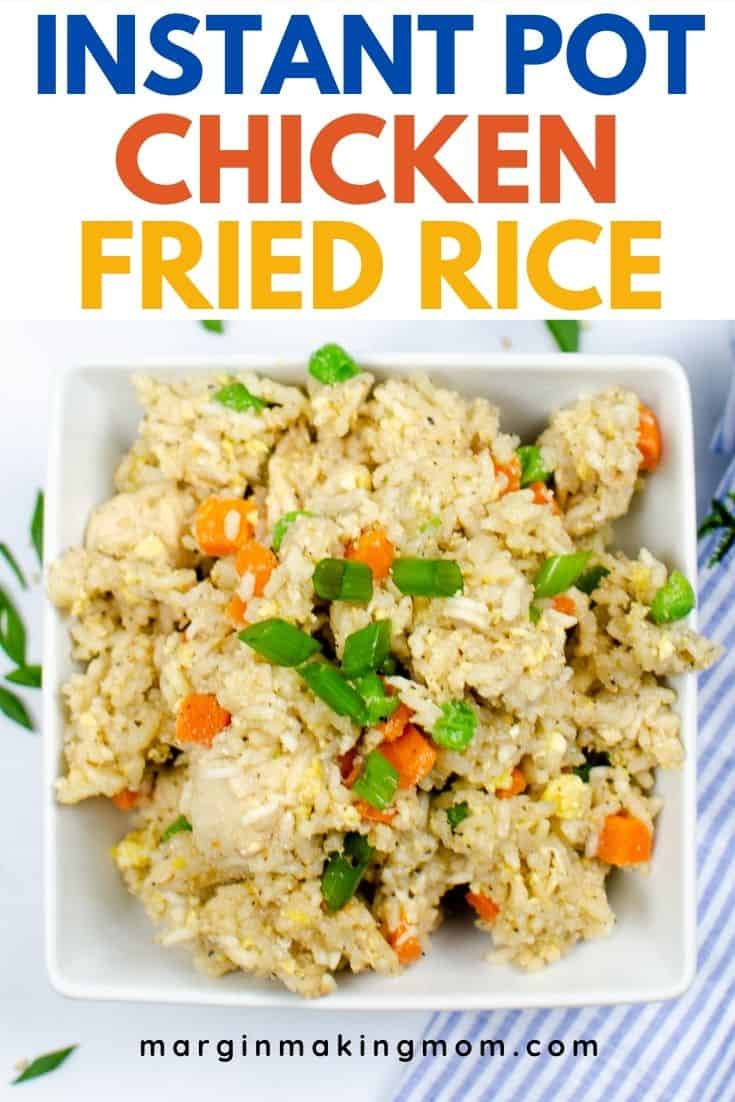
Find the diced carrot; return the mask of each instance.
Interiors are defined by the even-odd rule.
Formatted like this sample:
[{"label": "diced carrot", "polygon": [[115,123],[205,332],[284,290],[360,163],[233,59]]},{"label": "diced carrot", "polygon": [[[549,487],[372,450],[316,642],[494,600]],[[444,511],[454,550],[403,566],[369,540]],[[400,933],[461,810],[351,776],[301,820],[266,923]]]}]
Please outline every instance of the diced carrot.
[{"label": "diced carrot", "polygon": [[632,816],[622,813],[606,816],[598,842],[597,854],[598,858],[608,864],[623,867],[647,862],[651,858],[652,846],[652,833],[644,822]]},{"label": "diced carrot", "polygon": [[[393,714],[387,719],[377,726],[381,732],[385,742],[392,742],[399,738],[403,733],[413,714],[413,710],[401,702]],[[390,685],[387,689],[388,695],[393,695],[390,691]]]},{"label": "diced carrot", "polygon": [[380,525],[375,525],[362,533],[357,540],[347,545],[345,552],[345,558],[369,565],[375,580],[382,580],[388,576],[395,557],[395,547],[389,538],[385,529]]},{"label": "diced carrot", "polygon": [[207,746],[211,744],[216,735],[226,728],[231,723],[231,714],[220,706],[214,694],[192,693],[183,700],[178,711],[176,726],[176,739],[181,742],[191,742]]},{"label": "diced carrot", "polygon": [[362,818],[368,821],[382,823],[390,826],[397,812],[396,809],[391,810],[381,811],[363,800],[358,800],[354,805],[359,812]]},{"label": "diced carrot", "polygon": [[254,596],[261,596],[273,571],[278,566],[278,561],[274,552],[257,541],[250,539],[239,550],[236,557],[236,569],[241,576],[247,573],[252,575],[254,579]]},{"label": "diced carrot", "polygon": [[660,428],[657,417],[653,411],[645,405],[641,404],[638,431],[638,446],[641,456],[640,469],[650,472],[655,470],[660,461],[662,452],[662,440]]},{"label": "diced carrot", "polygon": [[566,595],[562,594],[553,598],[551,603],[553,608],[557,611],[565,615],[573,617],[577,615],[577,609],[574,599]]},{"label": "diced carrot", "polygon": [[358,747],[354,746],[338,759],[342,781],[345,786],[351,788],[360,773],[360,765],[355,763],[358,755]]},{"label": "diced carrot", "polygon": [[119,809],[123,811],[128,811],[133,809],[137,804],[139,796],[138,792],[126,788],[111,797],[113,804]]},{"label": "diced carrot", "polygon": [[553,513],[559,515],[561,511],[555,496],[553,490],[542,482],[537,482],[528,487],[532,490],[534,497],[534,502],[538,505],[550,505]]},{"label": "diced carrot", "polygon": [[198,546],[204,554],[217,557],[234,553],[248,540],[253,538],[252,516],[256,508],[253,502],[241,499],[212,496],[201,502],[196,512],[194,526]]},{"label": "diced carrot", "polygon": [[465,897],[466,901],[471,905],[481,919],[486,922],[491,923],[496,919],[500,909],[494,901],[483,894],[468,892]]},{"label": "diced carrot", "polygon": [[399,738],[380,745],[380,753],[392,764],[399,774],[399,787],[408,789],[419,783],[432,769],[437,757],[437,750],[433,743],[421,733],[417,727],[409,724]]},{"label": "diced carrot", "polygon": [[236,594],[234,594],[227,606],[225,611],[228,618],[234,626],[241,628],[247,626],[247,621],[245,617],[246,607],[246,603]]},{"label": "diced carrot", "polygon": [[414,937],[405,937],[407,925],[403,919],[397,928],[388,934],[387,940],[398,957],[400,963],[405,966],[415,963],[422,956],[422,949],[419,940]]},{"label": "diced carrot", "polygon": [[495,463],[495,473],[505,475],[507,484],[505,489],[501,491],[501,497],[508,493],[515,492],[520,489],[521,467],[520,461],[515,454],[508,463],[504,464]]},{"label": "diced carrot", "polygon": [[520,768],[514,767],[511,773],[511,783],[509,787],[496,789],[495,794],[497,798],[506,799],[518,795],[525,791],[527,784],[524,774]]}]

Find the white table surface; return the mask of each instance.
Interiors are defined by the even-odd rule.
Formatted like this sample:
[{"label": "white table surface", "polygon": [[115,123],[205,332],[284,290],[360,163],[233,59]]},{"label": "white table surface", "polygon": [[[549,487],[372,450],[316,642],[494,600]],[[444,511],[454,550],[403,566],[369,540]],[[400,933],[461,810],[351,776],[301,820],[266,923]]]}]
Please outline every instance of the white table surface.
[{"label": "white table surface", "polygon": [[[206,1090],[216,1090],[218,1099],[317,1099],[328,1102],[349,1096],[351,1102],[389,1098],[405,1067],[394,1057],[234,1058],[231,1063],[218,1063],[215,1055],[188,1058],[141,1059],[137,1050],[140,1037],[201,1039],[301,1037],[306,1045],[321,1037],[384,1038],[392,1042],[418,1036],[427,1018],[421,1012],[352,1016],[323,1011],[258,1012],[245,1010],[76,1002],[63,999],[49,988],[43,960],[40,849],[40,738],[0,718],[2,798],[0,802],[0,927],[3,931],[0,970],[0,1098],[5,1096],[16,1061],[77,1041],[81,1047],[64,1068],[45,1079],[23,1085],[23,1098],[94,1099],[103,1089],[106,1102],[161,1097],[200,1102]],[[36,489],[43,484],[49,389],[55,369],[74,362],[121,362],[152,357],[247,351],[307,354],[314,346],[334,338],[355,351],[502,351],[510,343],[515,353],[553,350],[542,323],[346,323],[333,325],[276,320],[272,323],[236,323],[220,338],[188,322],[3,324],[0,329],[2,395],[0,539],[12,547],[29,573],[39,574],[26,537]],[[708,453],[709,440],[723,405],[731,372],[728,323],[591,323],[583,335],[584,351],[665,353],[679,359],[688,371],[694,394],[697,448],[699,512],[702,516],[725,461]],[[30,632],[29,658],[40,660],[40,585],[20,601]],[[0,565],[1,583],[16,592],[7,572]],[[38,694],[27,693],[30,709],[38,713]]]}]

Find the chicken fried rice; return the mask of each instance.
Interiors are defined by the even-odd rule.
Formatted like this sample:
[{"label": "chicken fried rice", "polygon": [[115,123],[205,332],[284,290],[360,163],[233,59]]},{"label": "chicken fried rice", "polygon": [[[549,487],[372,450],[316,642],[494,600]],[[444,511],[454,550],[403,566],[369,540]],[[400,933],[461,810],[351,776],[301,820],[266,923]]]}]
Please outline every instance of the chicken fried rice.
[{"label": "chicken fried rice", "polygon": [[605,935],[614,922],[604,883],[613,866],[646,870],[661,802],[654,792],[656,767],[675,768],[683,761],[675,696],[665,678],[711,665],[717,649],[684,624],[694,602],[690,583],[643,548],[634,560],[614,549],[612,526],[653,475],[662,448],[658,423],[634,393],[615,387],[556,412],[535,443],[501,431],[499,411],[486,399],[467,398],[418,375],[377,381],[334,345],[313,356],[305,389],[251,374],[134,380],[144,413],[137,439],[116,472],[114,497],[93,511],[83,547],[71,549],[50,569],[50,597],[68,615],[76,671],[62,690],[66,715],[65,771],[57,790],[63,804],[104,796],[135,817],[113,854],[126,886],[144,905],[164,946],[186,944],[199,967],[216,976],[235,970],[276,979],[305,997],[328,995],[339,971],[397,973],[430,951],[431,935],[458,896],[487,939],[489,955],[531,970],[554,961],[580,940]]}]

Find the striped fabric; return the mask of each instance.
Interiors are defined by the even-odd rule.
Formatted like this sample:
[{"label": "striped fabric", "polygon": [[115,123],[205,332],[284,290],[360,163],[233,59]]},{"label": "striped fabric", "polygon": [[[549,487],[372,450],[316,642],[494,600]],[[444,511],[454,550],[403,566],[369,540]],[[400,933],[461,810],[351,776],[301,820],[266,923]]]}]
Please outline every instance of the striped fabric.
[{"label": "striped fabric", "polygon": [[[706,564],[718,538],[714,533],[700,545],[699,625],[706,634],[724,644],[726,653],[720,662],[700,677],[699,773],[698,780],[698,968],[695,983],[685,996],[672,1002],[645,1005],[557,1010],[435,1014],[424,1031],[427,1038],[446,1038],[449,1051],[457,1039],[503,1038],[506,1052],[523,1051],[528,1039],[564,1041],[566,1053],[577,1038],[596,1038],[598,1056],[484,1057],[422,1058],[407,1074],[395,1096],[396,1102],[555,1102],[598,1098],[610,1102],[735,1102],[735,551],[712,570]],[[718,430],[715,446],[722,448],[726,440],[735,451],[735,386],[726,418]],[[735,459],[717,491],[719,497],[735,488]]]}]

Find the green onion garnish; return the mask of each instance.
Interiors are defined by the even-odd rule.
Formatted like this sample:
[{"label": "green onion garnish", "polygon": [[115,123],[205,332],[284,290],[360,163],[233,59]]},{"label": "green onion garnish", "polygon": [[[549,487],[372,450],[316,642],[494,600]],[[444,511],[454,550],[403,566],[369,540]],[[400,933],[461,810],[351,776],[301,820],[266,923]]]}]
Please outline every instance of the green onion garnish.
[{"label": "green onion garnish", "polygon": [[353,896],[369,864],[374,852],[364,836],[356,832],[350,832],[344,837],[344,851],[331,853],[322,872],[321,891],[328,908],[332,913],[340,910]]},{"label": "green onion garnish", "polygon": [[657,592],[651,605],[650,611],[651,619],[658,625],[674,622],[686,617],[696,605],[696,598],[693,588],[684,575],[675,570],[671,574],[665,584]]},{"label": "green onion garnish", "polygon": [[589,596],[599,586],[603,579],[610,574],[610,570],[602,565],[598,564],[591,567],[584,571],[577,580],[575,584],[578,589]]},{"label": "green onion garnish", "polygon": [[38,491],[31,523],[30,536],[31,534],[31,541],[36,551],[40,564],[43,565],[44,522],[45,508],[45,497],[43,491]]},{"label": "green onion garnish", "polygon": [[534,591],[537,598],[553,597],[566,591],[574,584],[586,568],[592,553],[587,551],[563,555],[553,556],[545,560],[534,580]]},{"label": "green onion garnish", "polygon": [[529,607],[529,620],[535,625],[541,620],[542,610],[536,603],[532,602]]},{"label": "green onion garnish", "polygon": [[352,787],[352,791],[372,806],[380,810],[385,810],[393,800],[399,784],[399,773],[391,763],[378,751],[374,750],[369,753],[364,761],[362,771]]},{"label": "green onion garnish", "polygon": [[353,678],[368,672],[377,670],[390,653],[391,635],[391,620],[381,620],[370,624],[363,628],[349,635],[346,639],[342,661],[342,671],[346,677]]},{"label": "green onion garnish", "polygon": [[260,413],[269,406],[269,403],[254,395],[240,382],[234,382],[223,387],[213,396],[213,400],[226,407],[237,412],[242,412],[250,410]]},{"label": "green onion garnish", "polygon": [[29,665],[20,667],[5,676],[5,680],[10,683],[31,688],[42,688],[42,669],[40,665]]},{"label": "green onion garnish", "polygon": [[177,834],[181,832],[192,832],[192,826],[186,817],[182,814],[172,821],[162,834],[160,842],[164,843]]},{"label": "green onion garnish", "polygon": [[580,778],[587,784],[590,778],[590,770],[593,768],[611,765],[609,755],[605,752],[590,750],[583,750],[585,760],[583,764],[573,769],[573,773]]},{"label": "green onion garnish", "polygon": [[246,628],[237,635],[239,639],[269,661],[277,665],[291,667],[299,666],[320,650],[320,644],[310,636],[285,620],[274,618],[256,623]]},{"label": "green onion garnish", "polygon": [[272,547],[275,552],[279,551],[284,537],[289,527],[300,517],[311,517],[313,514],[307,511],[297,510],[288,512],[281,517],[274,527],[272,537]]},{"label": "green onion garnish", "polygon": [[361,603],[367,603],[373,596],[373,576],[370,567],[364,563],[345,559],[323,559],[317,564],[313,576],[314,590],[319,597],[326,600],[340,600]]},{"label": "green onion garnish", "polygon": [[520,486],[523,488],[538,482],[546,483],[551,478],[551,472],[546,469],[540,447],[534,445],[526,445],[518,448],[517,453],[521,466]]},{"label": "green onion garnish", "polygon": [[395,696],[388,696],[381,679],[375,672],[369,672],[356,680],[354,684],[357,691],[363,699],[366,707],[366,726],[372,726],[381,721],[390,717],[397,709],[399,705],[399,698]]},{"label": "green onion garnish", "polygon": [[443,703],[441,710],[441,716],[434,725],[431,733],[433,741],[446,748],[461,752],[465,750],[474,736],[477,726],[477,716],[473,708],[464,701],[454,700]]},{"label": "green onion garnish", "polygon": [[300,667],[299,672],[313,693],[331,707],[338,715],[348,717],[361,726],[365,726],[367,721],[367,708],[362,696],[343,676],[335,667],[324,661],[315,661]]},{"label": "green onion garnish", "polygon": [[21,667],[25,666],[26,644],[26,634],[23,622],[18,612],[8,595],[0,588],[0,645],[7,655],[17,666]]},{"label": "green onion garnish", "polygon": [[21,568],[9,547],[4,543],[0,543],[0,555],[4,558],[8,565],[15,575],[22,589],[28,589],[27,582]]},{"label": "green onion garnish", "polygon": [[28,730],[34,730],[33,722],[28,713],[23,702],[13,693],[0,686],[0,712],[10,719]]},{"label": "green onion garnish", "polygon": [[310,359],[308,369],[310,374],[321,383],[331,386],[346,381],[360,373],[360,369],[350,355],[340,346],[332,342],[323,346],[313,353]]},{"label": "green onion garnish", "polygon": [[453,834],[458,825],[466,819],[470,813],[467,801],[463,801],[447,809],[446,813],[449,824]]},{"label": "green onion garnish", "polygon": [[413,596],[434,597],[450,597],[462,591],[464,586],[462,572],[458,563],[452,560],[441,559],[399,558],[394,561],[391,572],[394,583],[402,593]]},{"label": "green onion garnish", "polygon": [[395,657],[391,654],[389,654],[382,663],[378,672],[385,676],[391,676],[395,675],[398,669],[398,663]]}]

